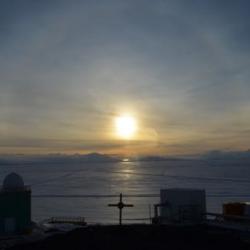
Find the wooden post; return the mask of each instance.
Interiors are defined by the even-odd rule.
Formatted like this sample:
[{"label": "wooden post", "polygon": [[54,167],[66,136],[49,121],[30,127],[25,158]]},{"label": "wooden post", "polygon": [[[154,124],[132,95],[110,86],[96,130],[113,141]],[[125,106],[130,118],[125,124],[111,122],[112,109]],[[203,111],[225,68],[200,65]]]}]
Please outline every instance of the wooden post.
[{"label": "wooden post", "polygon": [[108,204],[109,207],[117,207],[119,210],[119,225],[122,225],[122,211],[124,207],[132,207],[135,205],[131,204],[127,204],[123,203],[122,197],[123,199],[122,193],[120,193],[119,200],[119,202],[115,204]]}]

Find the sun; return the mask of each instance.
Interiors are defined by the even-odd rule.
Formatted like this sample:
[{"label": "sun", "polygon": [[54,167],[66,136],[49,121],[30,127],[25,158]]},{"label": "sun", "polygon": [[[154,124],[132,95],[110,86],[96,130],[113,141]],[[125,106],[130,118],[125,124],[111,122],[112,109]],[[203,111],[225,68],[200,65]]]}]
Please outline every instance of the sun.
[{"label": "sun", "polygon": [[118,136],[124,139],[130,139],[134,136],[137,129],[137,124],[135,118],[129,115],[121,115],[115,119],[115,125],[117,136]]}]

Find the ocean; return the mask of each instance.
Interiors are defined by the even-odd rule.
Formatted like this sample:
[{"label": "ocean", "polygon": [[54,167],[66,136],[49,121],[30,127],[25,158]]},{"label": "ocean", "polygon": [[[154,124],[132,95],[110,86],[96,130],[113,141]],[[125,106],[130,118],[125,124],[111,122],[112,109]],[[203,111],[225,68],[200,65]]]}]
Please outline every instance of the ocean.
[{"label": "ocean", "polygon": [[44,162],[36,162],[5,165],[0,165],[0,180],[1,184],[6,175],[13,171],[21,175],[26,185],[30,185],[32,190],[32,217],[34,221],[41,221],[50,217],[57,216],[81,216],[85,218],[88,223],[115,223],[118,219],[118,209],[114,207],[108,207],[108,203],[117,203],[119,194],[123,194],[125,203],[134,204],[133,208],[124,208],[123,215],[125,221],[132,222],[149,222],[149,217],[153,215],[153,204],[159,203],[159,195],[160,189],[169,188],[201,188],[206,190],[207,198],[207,212],[221,212],[223,202],[240,201],[250,201],[250,168],[249,163],[240,162],[224,163],[219,161],[191,160],[166,160],[168,161],[103,162],[66,163]]}]

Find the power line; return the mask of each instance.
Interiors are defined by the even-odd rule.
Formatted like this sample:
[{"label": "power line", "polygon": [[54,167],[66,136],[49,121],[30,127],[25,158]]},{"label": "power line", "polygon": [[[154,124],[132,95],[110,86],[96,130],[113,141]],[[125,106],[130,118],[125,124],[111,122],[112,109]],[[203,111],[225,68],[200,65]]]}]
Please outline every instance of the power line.
[{"label": "power line", "polygon": [[[35,194],[37,195],[32,195],[32,198],[94,198],[96,199],[115,198],[120,196],[117,194],[86,194],[80,195],[82,194],[73,194],[69,195],[57,194]],[[206,196],[209,198],[246,198],[250,197],[250,194],[207,194]],[[160,194],[155,194],[151,193],[153,194],[127,194],[122,195],[125,197],[132,198],[159,198],[160,196]]]}]

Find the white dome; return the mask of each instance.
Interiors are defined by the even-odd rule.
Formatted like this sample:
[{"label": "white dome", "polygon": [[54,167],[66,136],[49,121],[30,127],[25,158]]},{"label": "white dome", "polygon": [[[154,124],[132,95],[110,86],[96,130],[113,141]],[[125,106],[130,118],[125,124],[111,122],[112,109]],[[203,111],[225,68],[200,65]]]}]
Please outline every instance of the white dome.
[{"label": "white dome", "polygon": [[3,188],[6,190],[11,190],[24,189],[24,184],[23,180],[21,176],[13,172],[6,176],[3,182]]}]

